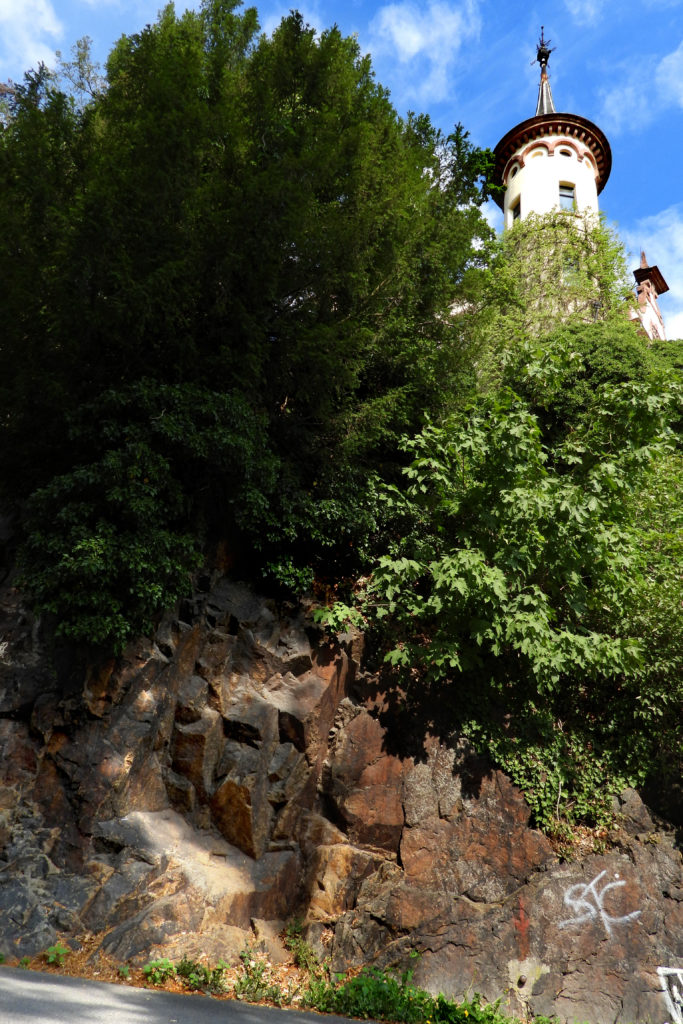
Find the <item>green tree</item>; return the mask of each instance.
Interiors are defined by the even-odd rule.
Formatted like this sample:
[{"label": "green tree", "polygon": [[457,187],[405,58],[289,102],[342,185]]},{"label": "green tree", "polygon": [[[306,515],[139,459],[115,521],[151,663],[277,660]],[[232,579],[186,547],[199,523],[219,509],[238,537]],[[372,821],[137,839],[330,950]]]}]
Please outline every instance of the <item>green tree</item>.
[{"label": "green tree", "polygon": [[[150,564],[112,575],[112,638],[118,643],[176,593],[193,553],[221,537],[251,557],[251,570],[269,565],[278,577],[301,582],[314,572],[343,572],[358,564],[380,526],[377,480],[396,478],[403,458],[395,447],[401,432],[418,430],[424,411],[440,412],[457,404],[469,386],[472,341],[451,311],[480,255],[479,241],[490,233],[480,211],[489,156],[471,146],[462,128],[445,138],[423,115],[399,118],[356,43],[333,29],[318,36],[294,13],[269,37],[259,36],[255,11],[224,0],[205,0],[200,9],[178,16],[169,4],[155,23],[119,41],[108,59],[106,86],[97,79],[84,41],[61,70],[75,96],[62,92],[45,70],[22,87],[12,122],[1,138],[0,269],[14,285],[2,313],[12,323],[1,345],[12,375],[5,387],[8,414],[0,425],[2,500],[26,511],[25,579],[39,605],[53,609],[67,634],[84,638],[93,625],[86,612],[89,588],[74,602],[79,568],[68,557],[74,544],[100,558],[93,612],[100,640],[107,635],[101,598],[105,563],[138,565],[125,551],[135,532],[147,537]],[[49,551],[54,573],[40,566],[40,546]],[[185,440],[158,428],[181,423]],[[50,517],[50,500],[64,504],[64,516]],[[166,583],[157,590],[148,584],[158,570]],[[138,453],[145,473],[132,472]],[[127,517],[126,498],[140,515]]]},{"label": "green tree", "polygon": [[73,376],[74,340],[60,331],[60,312],[64,307],[61,272],[69,257],[70,220],[77,191],[79,152],[78,121],[70,100],[55,88],[52,74],[42,64],[37,71],[28,73],[23,84],[14,86],[8,123],[0,131],[0,271],[3,283],[1,303],[3,327],[0,342],[3,370],[0,376],[0,406],[4,412],[0,421],[0,490],[4,503],[26,495],[35,484],[60,465],[59,424],[70,401],[70,380]]},{"label": "green tree", "polygon": [[679,447],[672,446],[655,461],[639,486],[630,493],[628,502],[639,571],[626,601],[620,626],[622,631],[639,637],[644,652],[639,672],[624,681],[623,688],[626,698],[616,707],[618,727],[628,739],[629,767],[639,782],[648,783],[654,805],[667,817],[671,817],[676,801],[680,804],[683,773],[683,591],[681,568],[683,562],[683,456]]},{"label": "green tree", "polygon": [[106,79],[103,74],[101,66],[92,59],[92,38],[85,36],[78,40],[71,48],[71,60],[65,60],[60,51],[55,51],[58,64],[58,80],[60,85],[67,93],[71,92],[78,108],[82,109],[91,100],[97,99],[106,89]]},{"label": "green tree", "polygon": [[[546,296],[542,277],[534,292],[529,278],[523,304],[508,306],[508,290],[491,274],[480,327],[488,335],[494,322],[502,332],[484,355],[479,390],[470,404],[402,442],[411,459],[402,485],[383,491],[394,520],[394,537],[366,583],[361,609],[376,631],[388,665],[395,667],[414,707],[437,702],[441,712],[432,727],[464,731],[522,786],[539,824],[561,833],[567,822],[607,823],[613,794],[627,783],[640,784],[667,765],[670,778],[680,766],[683,700],[680,678],[679,467],[672,429],[680,419],[681,389],[658,353],[650,351],[625,315],[618,274],[604,296],[605,317],[594,322],[585,303],[568,316],[547,313],[545,334],[519,326],[526,309],[537,315]],[[543,267],[557,254],[546,222],[524,232],[526,241]],[[618,267],[617,252],[608,249],[606,263]],[[562,237],[573,229],[560,217]],[[517,266],[520,253],[513,246],[511,262]],[[331,614],[338,621],[345,613],[343,606]],[[590,251],[596,267],[604,258]]]}]

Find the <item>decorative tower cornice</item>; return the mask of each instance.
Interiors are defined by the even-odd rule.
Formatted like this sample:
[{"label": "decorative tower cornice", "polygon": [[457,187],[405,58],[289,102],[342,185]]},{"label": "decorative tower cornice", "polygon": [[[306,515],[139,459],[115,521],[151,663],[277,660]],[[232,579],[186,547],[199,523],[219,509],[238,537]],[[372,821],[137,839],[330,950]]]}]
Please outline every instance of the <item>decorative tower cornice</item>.
[{"label": "decorative tower cornice", "polygon": [[[505,183],[505,173],[512,156],[520,149],[537,140],[545,140],[560,136],[572,137],[587,146],[593,155],[597,171],[596,177],[597,193],[602,192],[611,172],[612,159],[610,145],[604,133],[591,121],[578,115],[563,113],[555,113],[551,115],[538,115],[521,122],[509,131],[498,143],[494,149],[495,162],[494,173],[494,182],[500,185]],[[496,201],[502,209],[503,203],[502,198],[496,196]]]}]

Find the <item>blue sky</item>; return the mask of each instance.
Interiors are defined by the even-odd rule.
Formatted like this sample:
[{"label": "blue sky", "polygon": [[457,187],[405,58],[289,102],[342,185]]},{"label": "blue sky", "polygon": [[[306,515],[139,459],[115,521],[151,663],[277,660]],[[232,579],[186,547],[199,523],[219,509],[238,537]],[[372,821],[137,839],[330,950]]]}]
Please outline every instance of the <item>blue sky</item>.
[{"label": "blue sky", "polygon": [[[336,23],[345,34],[357,34],[362,51],[371,53],[378,80],[389,89],[398,112],[425,111],[445,131],[461,121],[476,144],[492,147],[511,126],[535,113],[539,66],[532,63],[542,23],[555,49],[549,64],[556,109],[586,116],[603,128],[613,149],[613,168],[600,205],[618,229],[637,266],[641,246],[652,264],[656,262],[672,290],[660,299],[669,338],[683,337],[683,0],[555,0],[537,6],[493,0],[307,0],[298,6],[310,24],[321,30]],[[0,80],[21,80],[24,70],[41,60],[53,65],[55,49],[67,54],[75,40],[86,35],[93,40],[95,56],[102,62],[119,35],[134,33],[156,18],[160,0],[0,0]],[[263,31],[270,31],[295,4],[294,0],[264,0],[256,5]],[[194,4],[176,0],[177,12]]]}]

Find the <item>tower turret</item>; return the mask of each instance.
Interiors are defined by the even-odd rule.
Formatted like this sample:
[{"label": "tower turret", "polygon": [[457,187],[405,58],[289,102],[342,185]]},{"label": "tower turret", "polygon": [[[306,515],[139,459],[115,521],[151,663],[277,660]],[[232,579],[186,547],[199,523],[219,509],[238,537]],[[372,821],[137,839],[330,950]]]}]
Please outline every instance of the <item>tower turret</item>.
[{"label": "tower turret", "polygon": [[499,141],[494,150],[495,162],[494,181],[505,188],[504,195],[496,200],[504,213],[504,228],[510,228],[518,218],[524,218],[532,213],[543,214],[560,209],[574,210],[584,216],[598,213],[598,196],[606,184],[611,168],[611,150],[605,135],[595,124],[579,115],[555,112],[547,67],[552,50],[542,28],[536,57],[541,69],[536,115],[516,125]]},{"label": "tower turret", "polygon": [[633,272],[636,282],[636,293],[638,304],[637,310],[633,310],[631,318],[640,320],[643,330],[651,340],[666,340],[666,334],[664,322],[658,303],[658,296],[669,290],[668,286],[657,266],[650,266],[647,261],[645,252],[641,250],[640,267]]}]

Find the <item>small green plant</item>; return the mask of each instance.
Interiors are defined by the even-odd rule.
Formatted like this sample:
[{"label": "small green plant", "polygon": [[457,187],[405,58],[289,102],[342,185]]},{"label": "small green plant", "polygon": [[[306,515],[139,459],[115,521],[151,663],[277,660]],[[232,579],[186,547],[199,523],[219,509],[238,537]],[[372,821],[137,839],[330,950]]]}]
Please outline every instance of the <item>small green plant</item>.
[{"label": "small green plant", "polygon": [[31,961],[31,957],[25,956],[19,960],[19,967],[26,969],[29,965]]},{"label": "small green plant", "polygon": [[176,969],[172,962],[167,958],[157,960],[152,961],[142,967],[142,971],[145,976],[146,980],[156,986],[160,986],[164,985],[166,981],[176,976]]},{"label": "small green plant", "polygon": [[45,957],[48,964],[54,964],[60,967],[63,966],[66,955],[71,951],[68,948],[59,942],[58,942],[48,948],[45,954]]},{"label": "small green plant", "polygon": [[209,971],[209,975],[207,987],[210,992],[217,993],[226,991],[227,987],[224,975],[229,965],[224,960],[219,960],[217,964]]},{"label": "small green plant", "polygon": [[285,946],[292,954],[295,964],[312,976],[321,977],[325,975],[325,970],[319,958],[311,946],[303,937],[302,933],[303,925],[301,919],[295,918],[286,927],[284,941]]},{"label": "small green plant", "polygon": [[6,959],[4,955],[5,954],[0,953],[0,964],[2,964],[4,963]]},{"label": "small green plant", "polygon": [[267,963],[248,946],[239,954],[242,962],[242,972],[234,986],[234,994],[235,998],[249,1002],[269,1001],[278,1006],[291,1002],[292,994],[283,992],[279,985],[275,983],[268,977]]},{"label": "small green plant", "polygon": [[313,614],[314,621],[321,625],[333,634],[346,630],[351,626],[362,628],[367,624],[362,612],[359,608],[348,605],[340,601],[336,601],[332,607],[316,609]]},{"label": "small green plant", "polygon": [[192,991],[206,991],[216,993],[225,991],[225,984],[224,973],[228,965],[222,959],[212,968],[205,964],[184,957],[176,966],[177,975],[181,977],[186,987]]},{"label": "small green plant", "polygon": [[192,960],[184,956],[181,961],[176,964],[176,972],[179,977],[183,979],[184,984],[192,991],[199,990],[206,986],[210,973],[208,966]]},{"label": "small green plant", "polygon": [[128,965],[124,964],[119,966],[118,970],[118,974],[122,979],[126,980],[130,978],[130,969]]}]

